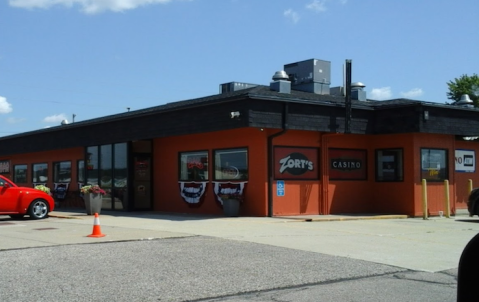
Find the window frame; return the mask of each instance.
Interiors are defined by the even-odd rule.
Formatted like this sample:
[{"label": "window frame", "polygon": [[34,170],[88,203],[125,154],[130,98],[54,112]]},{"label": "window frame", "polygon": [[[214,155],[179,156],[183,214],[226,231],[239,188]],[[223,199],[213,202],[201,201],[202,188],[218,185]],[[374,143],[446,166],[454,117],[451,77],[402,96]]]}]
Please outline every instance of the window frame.
[{"label": "window frame", "polygon": [[[384,148],[380,149],[375,149],[375,182],[404,182],[404,148]],[[389,156],[394,156],[393,165],[394,175],[392,179],[384,179],[380,179],[380,169],[384,169],[384,165],[385,161],[380,161],[380,156],[386,156],[378,154],[381,152],[397,152],[393,155],[386,155]]]},{"label": "window frame", "polygon": [[[40,162],[38,163],[32,163],[31,166],[32,166],[31,173],[31,177],[32,183],[47,183],[49,180],[49,169],[48,162]],[[36,175],[35,172],[35,166],[39,166],[37,165],[45,165],[46,167],[46,171],[45,176],[47,179],[44,181],[39,180],[41,179],[35,180],[34,180]],[[42,176],[44,175],[39,175]]]},{"label": "window frame", "polygon": [[[195,150],[193,151],[184,151],[178,152],[178,180],[183,182],[188,181],[208,181],[209,179],[209,150]],[[194,177],[190,178],[189,175],[194,172],[188,172],[188,156],[194,156],[199,157],[199,162],[191,163],[199,165],[200,172],[203,171],[203,179],[199,174],[197,175],[201,177]],[[183,171],[184,167],[183,168],[183,156],[186,156],[186,160],[184,163],[186,163],[186,170]],[[203,157],[206,157],[206,162],[203,161]],[[204,168],[200,169],[202,164]],[[193,166],[191,169],[195,168]],[[206,176],[204,175],[206,171]]]},{"label": "window frame", "polygon": [[[72,180],[72,162],[70,161],[57,161],[52,163],[52,170],[53,176],[52,178],[54,183],[70,183]],[[69,181],[65,181],[59,180],[59,174],[61,174],[60,171],[62,171],[61,167],[63,163],[69,163]],[[59,171],[57,173],[57,167],[59,167]]]},{"label": "window frame", "polygon": [[[213,152],[213,177],[214,181],[248,181],[249,179],[249,151],[248,147],[237,147],[233,148],[228,148],[214,149]],[[230,178],[221,178],[217,177],[217,159],[218,153],[224,152],[225,155],[226,153],[227,152],[232,153],[232,151],[243,152],[247,153],[245,154],[246,164],[245,162],[246,171],[242,174],[246,176],[237,178],[234,177]],[[236,166],[232,166],[236,169],[235,170],[238,175],[242,175],[240,169],[236,168]],[[221,168],[220,173],[225,173],[226,169],[222,169]],[[229,173],[231,172],[226,172]]]},{"label": "window frame", "polygon": [[[28,183],[28,164],[17,164],[13,166],[13,182],[16,184],[24,184]],[[18,175],[17,174],[17,168],[18,166],[22,166],[26,167],[24,169],[25,172],[24,181],[21,181],[17,179]]]},{"label": "window frame", "polygon": [[[449,158],[448,149],[440,148],[431,148],[421,147],[420,150],[420,167],[419,165],[421,181],[423,179],[432,182],[441,182],[448,179],[449,175]],[[434,169],[430,168],[425,168],[423,158],[427,150],[430,153],[433,151],[437,153],[443,153],[443,159],[445,167],[443,168],[439,168],[439,171],[433,175],[431,171],[434,171]],[[431,160],[429,159],[428,166],[431,166]],[[443,171],[444,176],[443,174],[441,178],[441,171]],[[442,163],[432,162],[440,165]],[[428,169],[429,173],[424,171]],[[429,153],[428,156],[431,156]]]}]

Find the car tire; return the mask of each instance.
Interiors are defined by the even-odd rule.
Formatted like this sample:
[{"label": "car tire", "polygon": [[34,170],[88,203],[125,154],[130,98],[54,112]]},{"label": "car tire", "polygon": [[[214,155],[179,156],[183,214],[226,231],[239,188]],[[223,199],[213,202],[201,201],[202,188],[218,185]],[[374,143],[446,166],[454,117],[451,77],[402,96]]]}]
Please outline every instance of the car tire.
[{"label": "car tire", "polygon": [[35,199],[30,205],[28,209],[28,214],[30,218],[35,220],[40,219],[46,218],[48,217],[49,209],[48,202],[42,199]]},{"label": "car tire", "polygon": [[479,210],[477,206],[479,204],[478,199],[479,201],[479,188],[476,188],[472,190],[468,198],[467,204],[469,213],[470,218],[471,217],[474,215],[479,215],[478,210]]},{"label": "car tire", "polygon": [[11,214],[13,215],[8,215],[13,219],[21,219],[25,216],[22,214]]}]

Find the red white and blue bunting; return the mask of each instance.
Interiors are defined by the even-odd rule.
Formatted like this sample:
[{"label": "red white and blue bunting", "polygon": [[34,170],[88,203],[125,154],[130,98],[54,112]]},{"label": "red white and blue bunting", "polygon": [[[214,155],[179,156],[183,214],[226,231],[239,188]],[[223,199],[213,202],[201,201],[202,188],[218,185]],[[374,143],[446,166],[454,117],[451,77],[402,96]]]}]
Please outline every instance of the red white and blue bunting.
[{"label": "red white and blue bunting", "polygon": [[223,201],[221,197],[221,196],[228,195],[235,195],[243,197],[246,182],[213,182],[214,184],[214,191],[216,198],[217,201],[222,205],[223,205]]},{"label": "red white and blue bunting", "polygon": [[183,200],[189,204],[199,204],[202,200],[204,196],[205,190],[206,192],[207,181],[201,182],[183,182],[179,181],[180,189],[180,194],[183,199]]}]

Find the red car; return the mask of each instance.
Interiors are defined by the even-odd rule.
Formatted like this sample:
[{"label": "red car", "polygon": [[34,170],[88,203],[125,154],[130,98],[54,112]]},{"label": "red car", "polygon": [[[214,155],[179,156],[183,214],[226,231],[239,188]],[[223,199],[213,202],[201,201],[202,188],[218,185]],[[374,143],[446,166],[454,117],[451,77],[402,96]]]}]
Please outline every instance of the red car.
[{"label": "red car", "polygon": [[20,187],[7,178],[0,175],[0,215],[8,215],[13,218],[21,218],[25,215],[29,215],[31,219],[42,219],[48,217],[48,213],[54,209],[54,199],[49,194],[37,189],[26,187]]}]

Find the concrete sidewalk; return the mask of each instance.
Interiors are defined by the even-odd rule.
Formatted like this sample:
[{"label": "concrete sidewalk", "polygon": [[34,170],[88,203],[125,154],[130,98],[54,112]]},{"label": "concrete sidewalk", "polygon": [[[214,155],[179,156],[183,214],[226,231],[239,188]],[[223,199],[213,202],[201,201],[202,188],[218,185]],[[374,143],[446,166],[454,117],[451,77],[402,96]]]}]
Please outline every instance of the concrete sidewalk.
[{"label": "concrete sidewalk", "polygon": [[232,217],[171,214],[148,212],[122,212],[102,211],[100,218],[101,232],[107,236],[96,238],[86,237],[93,232],[94,215],[88,215],[83,211],[53,211],[48,219],[37,221],[27,219],[19,220],[12,220],[7,216],[0,220],[0,250],[18,249],[73,244],[83,244],[122,241],[157,240],[198,236],[206,236],[238,241],[255,243],[374,262],[420,271],[435,272],[457,268],[459,259],[464,247],[479,231],[479,218],[464,215],[451,218],[432,217],[426,220],[419,218],[408,218],[403,215],[341,215],[278,217]]}]

